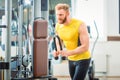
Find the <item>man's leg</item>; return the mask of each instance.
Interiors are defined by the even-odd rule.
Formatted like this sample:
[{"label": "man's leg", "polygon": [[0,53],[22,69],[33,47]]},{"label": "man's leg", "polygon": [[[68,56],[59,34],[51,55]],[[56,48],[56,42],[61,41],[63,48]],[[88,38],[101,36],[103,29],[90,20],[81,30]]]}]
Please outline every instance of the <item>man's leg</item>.
[{"label": "man's leg", "polygon": [[69,61],[69,71],[71,79],[72,80],[74,76],[75,70],[75,68],[74,61]]},{"label": "man's leg", "polygon": [[72,80],[84,80],[89,67],[90,59],[86,59],[86,60],[77,61],[76,64],[75,72],[74,76]]}]

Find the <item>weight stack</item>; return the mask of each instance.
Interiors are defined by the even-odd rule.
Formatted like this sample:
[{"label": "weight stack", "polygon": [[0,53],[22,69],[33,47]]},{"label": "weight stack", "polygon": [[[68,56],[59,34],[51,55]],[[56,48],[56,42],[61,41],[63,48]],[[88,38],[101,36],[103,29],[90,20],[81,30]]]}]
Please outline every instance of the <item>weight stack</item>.
[{"label": "weight stack", "polygon": [[34,77],[38,77],[47,76],[48,74],[48,47],[47,34],[48,24],[46,20],[35,20],[34,23],[34,28],[33,32],[34,30],[33,34],[34,38],[33,45],[33,75]]}]

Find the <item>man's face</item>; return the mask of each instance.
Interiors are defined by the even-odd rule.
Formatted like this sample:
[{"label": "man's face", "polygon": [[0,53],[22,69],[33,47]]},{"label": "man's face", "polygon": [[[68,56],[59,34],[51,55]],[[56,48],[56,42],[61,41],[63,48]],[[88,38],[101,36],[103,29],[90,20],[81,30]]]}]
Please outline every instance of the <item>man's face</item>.
[{"label": "man's face", "polygon": [[60,10],[56,10],[56,17],[59,24],[64,24],[66,22],[67,18],[67,12],[62,9]]}]

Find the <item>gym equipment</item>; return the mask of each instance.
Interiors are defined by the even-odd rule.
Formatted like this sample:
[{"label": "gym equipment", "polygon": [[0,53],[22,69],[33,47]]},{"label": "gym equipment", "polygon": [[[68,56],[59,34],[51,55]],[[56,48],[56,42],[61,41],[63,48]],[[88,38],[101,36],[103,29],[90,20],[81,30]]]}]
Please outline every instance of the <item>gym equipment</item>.
[{"label": "gym equipment", "polygon": [[[62,47],[59,36],[57,34],[55,37],[54,35],[53,41],[54,39],[55,48],[56,52],[58,49],[58,45],[56,45],[57,43],[55,42],[58,42],[59,44],[59,49],[62,50]],[[54,58],[57,60],[58,58],[58,56]],[[58,41],[56,41],[56,40],[57,40]]]},{"label": "gym equipment", "polygon": [[[35,39],[46,38],[48,34],[47,33],[48,24],[46,20],[35,20],[34,23],[34,29],[33,34]],[[39,26],[39,27],[38,28],[38,26]]]},{"label": "gym equipment", "polygon": [[33,77],[36,78],[48,78],[50,80],[58,80],[56,78],[52,78],[48,73],[48,45],[47,36],[47,32],[48,24],[46,20],[42,20],[38,19],[34,21],[34,33],[33,31],[34,35],[33,48]]},{"label": "gym equipment", "polygon": [[[28,22],[26,28],[25,26],[25,31],[27,31],[23,33],[24,24],[23,21],[23,17],[24,17],[23,13],[24,9],[28,6],[24,6],[24,1],[26,0],[17,0],[18,2],[18,17],[19,19],[17,23],[18,23],[18,31],[14,34],[17,34],[17,38],[18,42],[16,50],[17,49],[18,49],[15,56],[13,57],[11,57],[11,39],[10,35],[11,29],[10,30],[11,22],[11,11],[12,5],[11,7],[12,0],[5,0],[6,5],[4,6],[8,9],[5,9],[7,13],[6,17],[7,16],[6,20],[7,25],[5,24],[7,27],[7,39],[3,40],[5,41],[7,40],[5,47],[3,44],[2,48],[3,50],[6,49],[7,51],[5,53],[5,65],[4,63],[0,63],[7,67],[0,66],[0,74],[1,72],[2,74],[1,69],[10,68],[6,70],[5,71],[4,76],[5,80],[31,80],[39,78],[40,79],[49,78],[49,80],[57,80],[56,78],[52,78],[49,74],[48,76],[48,49],[47,32],[47,20],[35,20],[34,22],[34,16],[33,12],[40,14],[36,11],[36,12],[33,10],[34,6],[34,0],[29,0],[31,3],[30,7],[32,7],[31,13],[29,14],[32,14],[32,19],[27,19],[30,20],[32,23],[32,24],[34,23],[33,29],[34,31],[34,42],[32,39],[30,46],[32,46],[31,53],[33,53],[34,54],[29,54],[28,47],[29,41],[29,37],[27,33],[28,32],[27,27],[28,29],[29,20]],[[28,68],[28,67],[31,62],[30,69],[29,71]],[[24,33],[27,34],[23,40],[24,34]],[[10,65],[13,66],[11,69]],[[2,80],[1,77],[0,75],[0,80]],[[40,0],[35,0],[36,2]],[[43,15],[47,17],[49,16]],[[4,37],[6,37],[5,35],[4,33]],[[27,15],[28,17],[29,17],[29,15]],[[24,49],[25,51],[25,52],[23,51]],[[8,48],[3,48],[6,47]],[[14,73],[15,70],[15,75]],[[33,36],[32,37],[33,39]],[[12,65],[13,64],[15,65]]]},{"label": "gym equipment", "polygon": [[[0,25],[0,27],[2,31],[1,35],[2,33],[1,38],[1,43],[2,53],[0,53],[1,54],[0,59],[0,80],[4,80],[6,78],[4,76],[10,75],[8,74],[9,73],[5,74],[8,70],[8,73],[10,69],[9,64],[10,66],[9,62],[5,57],[5,56],[8,57],[10,57],[5,55],[7,55],[6,52],[7,54],[6,50],[7,52],[6,48],[8,47],[6,47],[8,44],[7,40],[6,42],[7,38],[7,33],[6,35],[7,29],[7,25],[5,24],[4,23],[2,19],[2,25]],[[8,55],[9,55],[9,54],[8,53]]]},{"label": "gym equipment", "polygon": [[[50,74],[49,76],[48,67],[48,45],[47,36],[47,32],[44,31],[47,31],[47,26],[48,24],[46,20],[42,20],[38,19],[34,21],[34,25],[32,26],[34,26],[34,30],[33,31],[34,35],[33,38],[34,36],[33,45],[33,57],[31,57],[33,60],[33,65],[32,67],[33,75],[30,75],[30,77],[28,76],[27,78],[26,76],[19,78],[15,78],[11,80],[28,80],[41,79],[56,80],[57,80],[57,78],[53,78]],[[26,67],[27,66],[29,62],[28,60],[29,60],[27,55],[25,56],[23,56],[22,61],[23,59],[23,63],[22,65]],[[29,57],[30,59],[30,56]]]},{"label": "gym equipment", "polygon": [[34,23],[34,33],[33,31],[34,35],[33,50],[33,76],[36,77],[44,76],[48,75],[48,56],[47,58],[48,54],[48,49],[47,51],[48,48],[47,41],[46,37],[47,39],[47,21],[45,20],[35,20]]},{"label": "gym equipment", "polygon": [[33,45],[34,43],[33,48],[33,54],[34,52],[33,56],[33,60],[34,58],[33,63],[33,73],[34,77],[37,77],[44,76],[48,75],[48,59],[47,54],[48,56],[47,52],[48,54],[47,45],[47,39],[35,39]]},{"label": "gym equipment", "polygon": [[[63,50],[62,45],[60,39],[58,35],[56,35],[53,37],[55,49],[56,51],[59,50]],[[64,56],[62,56],[62,60],[66,60],[66,57]],[[55,60],[58,60],[59,57],[57,57],[59,56],[55,57]],[[58,42],[58,46],[57,44]]]},{"label": "gym equipment", "polygon": [[97,78],[95,78],[95,66],[93,58],[92,59],[94,50],[96,44],[99,37],[99,34],[97,26],[95,21],[94,19],[94,23],[97,34],[97,36],[94,42],[91,52],[91,60],[90,64],[87,75],[87,76],[90,78],[85,80],[100,80]]}]

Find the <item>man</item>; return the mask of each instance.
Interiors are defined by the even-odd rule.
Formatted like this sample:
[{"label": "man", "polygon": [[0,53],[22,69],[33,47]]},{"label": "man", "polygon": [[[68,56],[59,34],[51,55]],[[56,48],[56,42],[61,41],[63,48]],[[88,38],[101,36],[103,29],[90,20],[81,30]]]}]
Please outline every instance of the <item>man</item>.
[{"label": "man", "polygon": [[[55,26],[56,33],[60,38],[61,40],[64,44],[66,48],[66,50],[64,50],[54,51],[54,57],[58,56],[59,54],[68,58],[69,64],[69,70],[70,76],[72,80],[84,80],[85,77],[88,69],[89,67],[90,60],[91,56],[89,50],[88,51],[89,47],[89,37],[86,25],[85,24],[83,21],[75,19],[70,17],[69,6],[70,5],[60,3],[55,6],[56,17],[57,19],[56,28]],[[80,45],[78,45],[78,43],[80,40]]]}]

